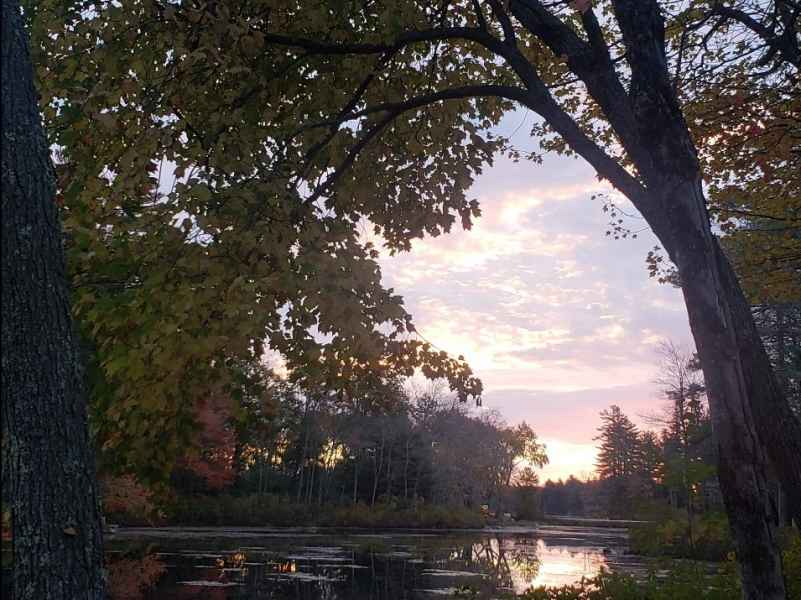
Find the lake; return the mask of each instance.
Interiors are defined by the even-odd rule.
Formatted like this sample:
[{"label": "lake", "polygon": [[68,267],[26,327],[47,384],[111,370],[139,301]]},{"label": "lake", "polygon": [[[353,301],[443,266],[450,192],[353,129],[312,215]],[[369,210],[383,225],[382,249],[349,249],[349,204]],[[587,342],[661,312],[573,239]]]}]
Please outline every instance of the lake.
[{"label": "lake", "polygon": [[633,573],[645,570],[640,559],[626,555],[625,529],[542,525],[535,527],[512,527],[463,531],[406,531],[372,532],[301,529],[231,528],[189,528],[123,529],[108,538],[110,566],[121,559],[116,576],[125,580],[116,587],[129,590],[136,585],[138,563],[130,557],[150,555],[148,570],[155,564],[164,571],[156,587],[139,597],[190,600],[244,600],[268,598],[275,600],[389,600],[446,597],[467,586],[480,597],[489,598],[501,591],[521,592],[531,586],[568,584],[596,574],[601,567]]}]

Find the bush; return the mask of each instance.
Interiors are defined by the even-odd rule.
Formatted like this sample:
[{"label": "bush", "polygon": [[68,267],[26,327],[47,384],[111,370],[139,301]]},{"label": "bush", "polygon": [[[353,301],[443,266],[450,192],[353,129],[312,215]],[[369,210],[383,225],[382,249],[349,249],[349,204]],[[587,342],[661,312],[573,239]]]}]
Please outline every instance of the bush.
[{"label": "bush", "polygon": [[311,517],[310,507],[290,503],[284,499],[273,495],[263,495],[235,496],[222,494],[218,495],[180,496],[170,509],[170,523],[181,525],[234,526],[294,526],[307,523]]},{"label": "bush", "polygon": [[782,532],[782,543],[784,547],[783,556],[783,563],[787,596],[788,600],[801,600],[801,535],[798,530],[788,529]]},{"label": "bush", "polygon": [[392,503],[386,504],[379,504],[372,507],[359,503],[354,506],[340,507],[322,518],[320,524],[332,526],[378,528],[479,528],[484,526],[485,522],[482,514],[464,508],[434,505],[420,505],[412,507],[401,508]]},{"label": "bush", "polygon": [[100,482],[102,506],[104,515],[108,521],[118,524],[130,526],[152,525],[163,516],[156,508],[153,499],[153,493],[142,485],[131,475],[126,475],[119,477],[103,477]]},{"label": "bush", "polygon": [[633,552],[648,556],[664,556],[680,558],[692,558],[716,561],[722,560],[734,549],[726,516],[721,513],[706,513],[693,522],[693,545],[689,540],[689,529],[686,518],[675,514],[656,522],[638,525],[630,528],[630,546]]},{"label": "bush", "polygon": [[718,574],[710,576],[699,565],[680,565],[663,578],[652,572],[646,581],[639,582],[633,576],[603,571],[594,578],[584,579],[578,584],[556,587],[540,587],[529,590],[519,597],[524,600],[731,600],[740,596],[739,585],[731,564],[726,564]]}]

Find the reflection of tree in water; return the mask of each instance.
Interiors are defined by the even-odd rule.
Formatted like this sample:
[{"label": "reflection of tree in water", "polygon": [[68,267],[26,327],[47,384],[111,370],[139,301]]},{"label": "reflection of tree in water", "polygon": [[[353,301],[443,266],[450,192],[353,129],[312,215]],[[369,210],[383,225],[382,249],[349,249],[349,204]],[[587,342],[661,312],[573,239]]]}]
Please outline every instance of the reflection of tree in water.
[{"label": "reflection of tree in water", "polygon": [[537,553],[536,539],[508,539],[492,537],[466,543],[453,549],[441,566],[454,569],[475,572],[484,575],[481,580],[471,580],[469,587],[485,593],[501,589],[514,589],[515,580],[531,581],[539,573],[540,563]]},{"label": "reflection of tree in water", "polygon": [[262,591],[269,594],[270,600],[396,600],[400,598],[408,598],[410,591],[416,588],[417,578],[422,568],[421,564],[410,563],[407,556],[393,556],[393,549],[385,547],[368,547],[356,549],[351,556],[351,562],[339,562],[330,566],[312,563],[298,564],[295,571],[322,576],[317,580],[292,579],[288,580],[267,580]]},{"label": "reflection of tree in water", "polygon": [[[480,598],[494,597],[501,588],[511,589],[520,588],[520,582],[534,580],[539,569],[536,540],[511,537],[473,536],[417,538],[410,540],[394,540],[379,544],[337,544],[312,547],[293,545],[279,549],[236,547],[220,548],[216,555],[183,547],[161,548],[180,552],[167,552],[171,568],[156,583],[156,596],[188,600],[209,600],[217,595],[228,600],[262,597],[272,600],[392,600],[419,596],[414,590],[458,588],[469,588]],[[125,568],[126,574],[132,575],[133,569]],[[197,581],[196,585],[186,585],[186,581]],[[471,577],[463,572],[474,573],[479,576]],[[210,587],[198,584],[207,581]]]},{"label": "reflection of tree in water", "polygon": [[539,573],[541,563],[537,553],[537,539],[516,539],[511,549],[507,552],[511,555],[509,560],[512,565],[513,572],[521,579],[528,582],[536,578]]},{"label": "reflection of tree in water", "polygon": [[537,554],[536,540],[519,539],[514,541],[501,538],[493,538],[485,540],[473,545],[473,555],[481,570],[489,575],[496,588],[514,588],[513,582],[515,578],[532,579],[538,574],[540,564]]},{"label": "reflection of tree in water", "polygon": [[141,600],[146,594],[157,582],[166,571],[166,565],[154,554],[148,554],[142,557],[125,557],[114,560],[109,560],[107,565],[108,579],[108,595],[113,600]]}]

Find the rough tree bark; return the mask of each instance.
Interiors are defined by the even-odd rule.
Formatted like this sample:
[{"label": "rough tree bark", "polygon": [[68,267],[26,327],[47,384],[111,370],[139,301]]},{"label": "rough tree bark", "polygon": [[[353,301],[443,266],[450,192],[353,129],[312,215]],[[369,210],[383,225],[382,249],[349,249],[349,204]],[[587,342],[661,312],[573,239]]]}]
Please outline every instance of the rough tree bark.
[{"label": "rough tree bark", "polygon": [[700,180],[688,183],[674,200],[667,233],[660,237],[679,270],[691,327],[703,368],[713,423],[719,450],[718,475],[740,562],[745,597],[751,600],[777,600],[785,598],[781,567],[781,558],[773,532],[775,517],[773,513],[767,476],[769,458],[766,451],[766,440],[758,433],[758,417],[753,409],[754,402],[767,402],[776,390],[771,388],[771,370],[758,339],[742,344],[749,326],[738,314],[738,304],[746,302],[729,265],[711,234],[706,219],[692,219],[692,213],[703,207]]},{"label": "rough tree bark", "polygon": [[669,80],[664,52],[664,24],[656,1],[613,0],[613,6],[624,37],[632,73],[630,96],[636,121],[637,140],[628,140],[641,158],[636,163],[649,191],[647,199],[633,199],[644,214],[678,269],[693,334],[703,369],[719,451],[719,476],[742,570],[744,596],[751,600],[779,600],[785,598],[780,554],[772,531],[775,521],[767,477],[769,461],[789,485],[801,508],[801,433],[777,384],[742,290],[710,227],[695,148]]},{"label": "rough tree bark", "polygon": [[2,372],[3,487],[11,503],[13,538],[13,588],[17,600],[68,599],[100,599],[104,597],[102,533],[94,469],[94,458],[88,430],[84,388],[77,341],[72,324],[61,229],[55,202],[55,185],[48,147],[41,125],[28,42],[17,1],[2,0]]}]

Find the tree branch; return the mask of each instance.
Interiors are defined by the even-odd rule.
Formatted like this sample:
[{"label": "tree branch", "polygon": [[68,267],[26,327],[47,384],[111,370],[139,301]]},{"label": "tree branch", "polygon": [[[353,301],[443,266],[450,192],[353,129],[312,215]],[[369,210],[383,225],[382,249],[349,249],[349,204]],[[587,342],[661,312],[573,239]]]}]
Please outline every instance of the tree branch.
[{"label": "tree branch", "polygon": [[510,7],[512,14],[528,31],[541,40],[554,54],[567,60],[568,68],[581,79],[590,95],[606,116],[630,158],[641,169],[648,166],[652,160],[640,142],[640,137],[631,102],[616,72],[607,50],[599,51],[593,47],[603,40],[599,25],[595,32],[594,15],[585,14],[582,21],[588,29],[588,36],[594,40],[593,45],[582,40],[570,27],[555,16],[538,0],[511,0]]},{"label": "tree branch", "polygon": [[758,35],[767,45],[770,50],[764,60],[768,63],[778,53],[784,61],[794,66],[797,70],[801,71],[801,50],[798,43],[796,28],[794,24],[798,17],[801,7],[796,7],[793,14],[784,22],[785,30],[780,34],[762,24],[743,10],[730,7],[717,3],[712,10],[713,14],[719,15],[736,21]]},{"label": "tree branch", "polygon": [[523,103],[528,93],[525,89],[510,86],[486,84],[486,85],[461,86],[418,96],[399,102],[389,102],[376,104],[361,110],[343,114],[333,119],[318,122],[304,126],[298,131],[338,125],[351,120],[357,119],[380,112],[393,112],[397,114],[446,100],[476,97],[500,97]]},{"label": "tree branch", "polygon": [[[315,124],[310,127],[336,126],[346,121],[381,112],[388,113],[366,132],[351,150],[343,162],[312,196],[315,200],[331,188],[353,162],[360,151],[401,113],[441,101],[471,97],[496,96],[519,102],[543,117],[570,146],[596,169],[597,173],[638,204],[638,208],[645,217],[650,210],[647,192],[641,183],[588,137],[565,110],[560,107],[530,62],[522,55],[517,47],[500,40],[480,28],[454,27],[402,33],[389,44],[360,44],[330,43],[275,34],[265,34],[265,40],[275,44],[298,47],[315,53],[334,54],[374,54],[392,51],[406,45],[423,41],[463,39],[476,42],[506,60],[527,88],[498,85],[464,86],[422,95],[402,102],[379,104]],[[539,1],[509,1],[510,11],[522,24],[559,54],[567,54],[572,69],[580,76],[613,123],[628,152],[637,154],[636,132],[625,92],[608,58],[599,70],[595,52],[566,25],[547,11]],[[509,17],[503,11],[495,18]]]},{"label": "tree branch", "polygon": [[513,25],[506,11],[498,0],[487,0],[491,8],[494,17],[500,22],[504,35],[504,42],[509,45],[516,46],[516,37]]},{"label": "tree branch", "polygon": [[415,30],[404,32],[388,43],[363,43],[323,42],[313,39],[263,32],[265,43],[302,49],[311,54],[332,55],[363,55],[380,54],[396,51],[404,47],[415,43],[459,39],[469,40],[482,43],[489,37],[495,39],[482,29],[473,27],[445,27],[427,30]]}]

